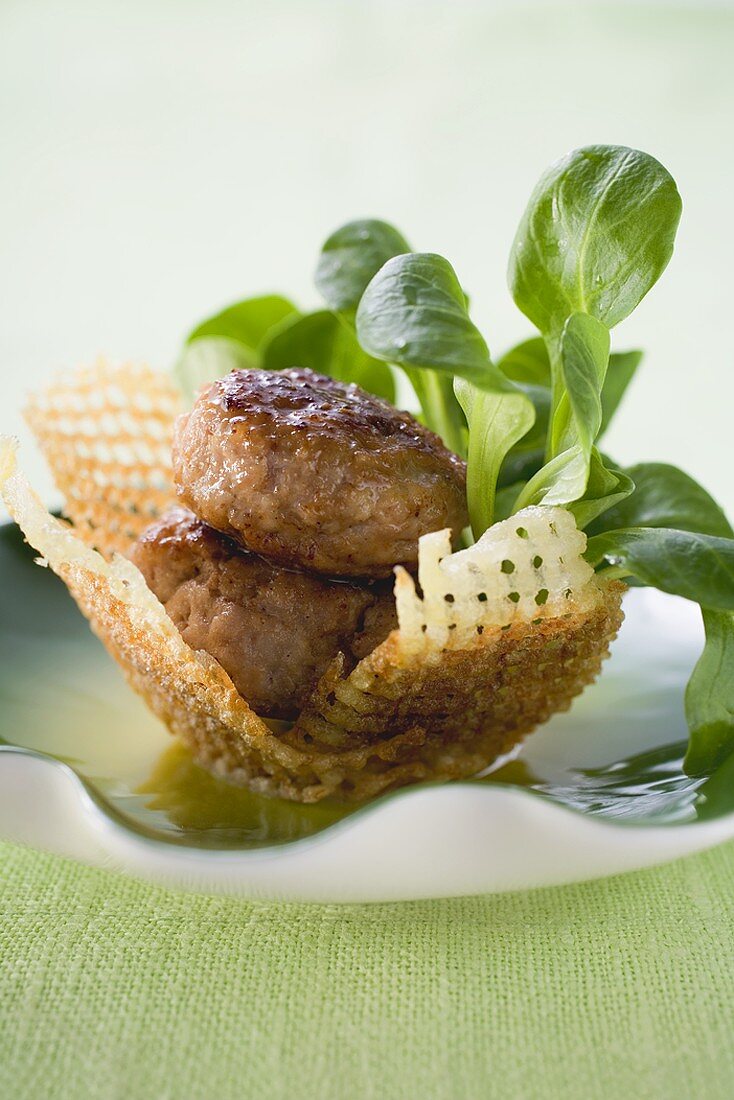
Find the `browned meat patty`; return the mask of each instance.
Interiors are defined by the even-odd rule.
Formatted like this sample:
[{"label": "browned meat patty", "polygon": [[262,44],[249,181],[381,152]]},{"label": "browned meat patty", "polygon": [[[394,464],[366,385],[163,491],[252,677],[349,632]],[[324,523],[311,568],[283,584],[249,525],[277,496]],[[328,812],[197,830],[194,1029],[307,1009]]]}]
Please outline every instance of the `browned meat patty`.
[{"label": "browned meat patty", "polygon": [[341,650],[352,665],[375,648],[397,624],[390,584],[359,584],[328,580],[275,566],[237,546],[183,509],[174,509],[143,533],[131,557],[191,648],[208,652],[225,668],[239,692],[260,716],[295,718],[320,675]]},{"label": "browned meat patty", "polygon": [[173,450],[174,477],[180,500],[213,527],[238,540],[245,547],[278,562],[334,576],[387,576],[396,564],[415,568],[419,535],[450,526],[456,538],[468,522],[465,495],[465,464],[414,418],[356,387],[304,370],[277,372],[238,370],[212,384],[177,422]]}]

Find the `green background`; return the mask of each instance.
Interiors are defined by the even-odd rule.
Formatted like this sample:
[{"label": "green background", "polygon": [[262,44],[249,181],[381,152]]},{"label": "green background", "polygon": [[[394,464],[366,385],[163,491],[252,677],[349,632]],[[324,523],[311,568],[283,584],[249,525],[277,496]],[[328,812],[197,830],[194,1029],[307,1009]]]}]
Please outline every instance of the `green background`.
[{"label": "green background", "polygon": [[565,1097],[592,1100],[687,1098],[724,1100],[732,1095],[734,962],[731,910],[734,852],[734,843],[663,868],[591,884],[481,899],[350,907],[247,904],[233,900],[177,895],[40,854],[0,845],[2,888],[0,895],[0,1095],[7,1098],[231,1099],[316,1097],[325,1100]]}]

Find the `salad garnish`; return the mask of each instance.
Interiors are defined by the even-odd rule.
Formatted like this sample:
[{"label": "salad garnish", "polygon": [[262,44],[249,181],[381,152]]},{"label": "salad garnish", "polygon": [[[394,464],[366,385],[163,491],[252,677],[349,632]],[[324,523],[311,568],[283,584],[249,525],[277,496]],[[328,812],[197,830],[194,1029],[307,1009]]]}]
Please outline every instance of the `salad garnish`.
[{"label": "salad garnish", "polygon": [[603,437],[641,363],[641,351],[612,349],[611,334],[654,286],[671,258],[683,204],[670,172],[648,153],[620,146],[592,145],[571,152],[545,171],[531,196],[512,245],[507,276],[514,301],[537,331],[493,361],[486,339],[471,319],[471,303],[449,260],[431,252],[413,252],[404,235],[385,221],[364,218],[338,228],[324,243],[316,270],[316,284],[328,308],[305,314],[279,295],[248,299],[210,318],[190,333],[174,373],[189,398],[204,383],[242,366],[279,370],[295,366],[309,367],[393,401],[412,388],[423,422],[468,462],[467,495],[471,527],[466,540],[478,539],[491,525],[529,506],[563,507],[588,536],[585,558],[602,577],[648,586],[695,601],[701,607],[706,637],[704,651],[689,681],[685,703],[690,739],[684,766],[693,774],[709,773],[734,750],[734,533],[722,509],[692,477],[667,462],[625,464],[601,448]]}]

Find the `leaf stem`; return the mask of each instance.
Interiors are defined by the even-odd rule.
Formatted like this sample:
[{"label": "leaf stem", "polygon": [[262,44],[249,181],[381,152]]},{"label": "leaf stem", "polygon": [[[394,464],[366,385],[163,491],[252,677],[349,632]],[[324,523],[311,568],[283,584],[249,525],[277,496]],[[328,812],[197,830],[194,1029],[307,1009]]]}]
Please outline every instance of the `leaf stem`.
[{"label": "leaf stem", "polygon": [[420,403],[426,425],[433,431],[440,436],[447,448],[462,457],[466,457],[467,445],[466,420],[453,391],[453,377],[447,373],[421,368],[403,368],[408,376]]},{"label": "leaf stem", "polygon": [[561,333],[549,333],[544,335],[550,365],[551,379],[551,408],[548,423],[548,429],[546,438],[545,461],[549,462],[556,455],[554,435],[554,426],[556,422],[556,413],[565,392],[561,363]]}]

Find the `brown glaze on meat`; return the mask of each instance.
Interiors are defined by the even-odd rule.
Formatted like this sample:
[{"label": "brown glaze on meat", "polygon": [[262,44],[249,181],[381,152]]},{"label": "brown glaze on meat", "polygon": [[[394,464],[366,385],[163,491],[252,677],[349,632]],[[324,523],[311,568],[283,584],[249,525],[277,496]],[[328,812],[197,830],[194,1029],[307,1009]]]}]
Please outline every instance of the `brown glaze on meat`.
[{"label": "brown glaze on meat", "polygon": [[225,668],[239,692],[259,715],[287,719],[296,717],[320,676],[338,653],[343,652],[351,665],[371,652],[397,626],[391,585],[337,582],[276,566],[242,549],[183,509],[174,509],[143,533],[131,557],[190,647],[208,652]]},{"label": "brown glaze on meat", "polygon": [[334,576],[387,577],[396,564],[416,567],[418,537],[449,526],[457,537],[468,522],[465,498],[465,464],[414,418],[356,387],[304,370],[274,372],[239,370],[213,383],[177,422],[173,450],[174,478],[181,501],[212,526],[238,540],[245,547],[277,562]]}]

